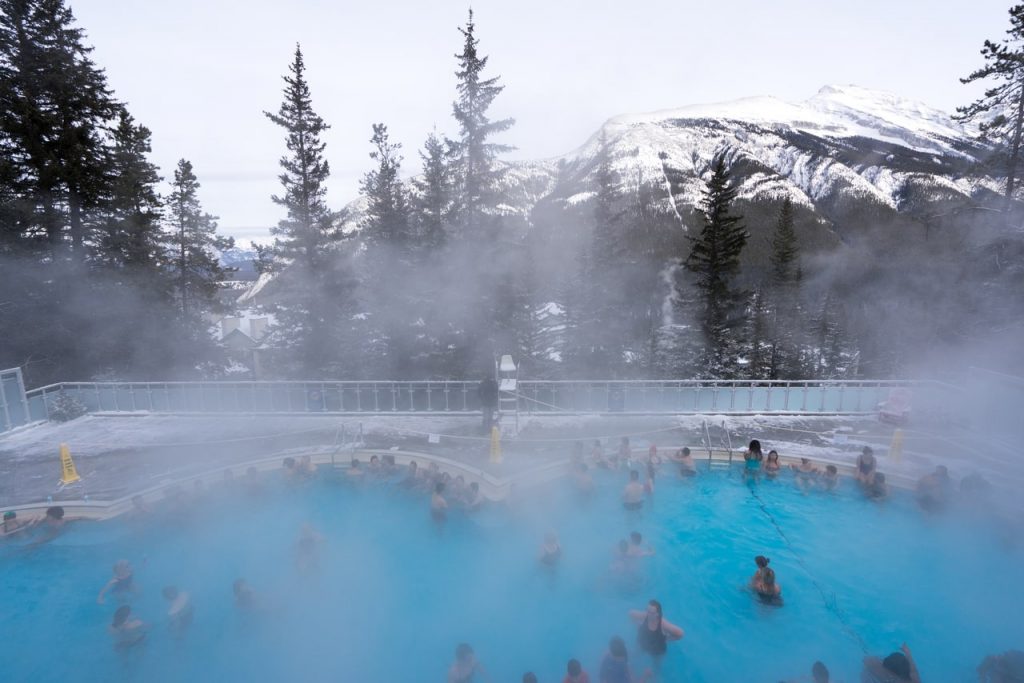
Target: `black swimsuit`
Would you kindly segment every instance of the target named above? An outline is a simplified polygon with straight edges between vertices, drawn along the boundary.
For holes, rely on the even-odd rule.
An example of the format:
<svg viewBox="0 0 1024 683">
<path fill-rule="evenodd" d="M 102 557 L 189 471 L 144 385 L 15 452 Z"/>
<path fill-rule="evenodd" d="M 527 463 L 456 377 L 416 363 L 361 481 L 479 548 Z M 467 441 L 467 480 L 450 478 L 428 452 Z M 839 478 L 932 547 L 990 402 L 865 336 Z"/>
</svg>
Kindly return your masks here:
<svg viewBox="0 0 1024 683">
<path fill-rule="evenodd" d="M 638 628 L 638 644 L 640 649 L 652 655 L 660 655 L 665 653 L 667 649 L 667 639 L 663 631 L 662 624 L 662 620 L 659 616 L 657 628 L 652 631 L 648 626 L 646 617 Z"/>
</svg>

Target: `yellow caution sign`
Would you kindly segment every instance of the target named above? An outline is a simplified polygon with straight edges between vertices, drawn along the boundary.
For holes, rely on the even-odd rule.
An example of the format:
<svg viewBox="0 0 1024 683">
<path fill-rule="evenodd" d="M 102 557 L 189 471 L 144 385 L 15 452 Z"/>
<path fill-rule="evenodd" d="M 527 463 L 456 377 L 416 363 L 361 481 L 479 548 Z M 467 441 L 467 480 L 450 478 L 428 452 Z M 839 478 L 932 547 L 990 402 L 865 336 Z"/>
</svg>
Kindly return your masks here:
<svg viewBox="0 0 1024 683">
<path fill-rule="evenodd" d="M 901 458 L 903 443 L 903 431 L 900 429 L 895 429 L 889 451 L 889 457 L 898 462 Z"/>
<path fill-rule="evenodd" d="M 490 456 L 490 461 L 493 463 L 502 463 L 501 438 L 500 429 L 496 426 L 492 426 L 491 433 Z"/>
<path fill-rule="evenodd" d="M 80 481 L 80 477 L 77 472 L 70 453 L 69 447 L 62 443 L 60 446 L 60 455 L 62 474 L 60 484 L 64 486 Z"/>
</svg>

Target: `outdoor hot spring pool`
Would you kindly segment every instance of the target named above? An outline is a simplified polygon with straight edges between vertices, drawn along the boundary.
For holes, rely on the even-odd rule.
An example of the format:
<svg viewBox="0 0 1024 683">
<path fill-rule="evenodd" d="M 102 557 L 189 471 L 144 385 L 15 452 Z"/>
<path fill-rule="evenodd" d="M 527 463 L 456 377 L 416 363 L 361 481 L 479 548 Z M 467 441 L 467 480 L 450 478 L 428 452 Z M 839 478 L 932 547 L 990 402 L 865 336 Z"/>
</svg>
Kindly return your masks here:
<svg viewBox="0 0 1024 683">
<path fill-rule="evenodd" d="M 1024 603 L 1020 569 L 1024 552 L 1000 526 L 954 510 L 940 516 L 922 514 L 908 494 L 897 492 L 884 504 L 863 501 L 848 478 L 835 493 L 800 494 L 791 476 L 748 485 L 739 470 L 702 472 L 696 479 L 679 479 L 663 465 L 652 504 L 640 512 L 625 512 L 618 498 L 626 473 L 597 473 L 598 493 L 583 501 L 567 478 L 522 494 L 514 504 L 492 506 L 472 515 L 455 510 L 440 532 L 428 513 L 428 496 L 385 483 L 352 485 L 340 471 L 304 485 L 288 485 L 277 472 L 263 475 L 262 489 L 210 487 L 205 498 L 152 516 L 73 525 L 52 543 L 33 548 L 7 542 L 0 550 L 0 679 L 6 681 L 246 681 L 443 682 L 457 643 L 470 643 L 493 681 L 518 682 L 525 671 L 534 671 L 542 682 L 562 680 L 568 658 L 579 658 L 594 680 L 610 636 L 624 636 L 636 672 L 650 664 L 637 648 L 628 609 L 643 609 L 649 597 L 662 601 L 666 618 L 686 629 L 685 639 L 670 644 L 658 681 L 775 681 L 808 676 L 811 664 L 820 658 L 839 681 L 857 681 L 864 651 L 883 656 L 908 642 L 926 681 L 971 681 L 984 655 L 1022 647 Z M 116 559 L 132 561 L 139 591 L 131 601 L 132 613 L 153 626 L 144 642 L 127 650 L 115 650 L 107 628 L 120 601 L 114 596 L 101 605 L 95 600 Z M 783 589 L 784 607 L 765 606 L 744 589 L 758 554 L 768 555 Z M 171 637 L 160 589 L 171 583 L 192 594 L 195 620 L 181 638 Z M 613 547 L 635 529 L 657 553 L 641 561 L 633 576 L 612 572 Z M 306 521 L 323 535 L 318 566 L 301 572 L 296 563 L 296 541 Z M 564 551 L 554 572 L 538 564 L 538 548 L 546 531 L 557 530 Z M 258 607 L 242 612 L 233 603 L 232 582 L 241 576 L 256 591 Z"/>
</svg>

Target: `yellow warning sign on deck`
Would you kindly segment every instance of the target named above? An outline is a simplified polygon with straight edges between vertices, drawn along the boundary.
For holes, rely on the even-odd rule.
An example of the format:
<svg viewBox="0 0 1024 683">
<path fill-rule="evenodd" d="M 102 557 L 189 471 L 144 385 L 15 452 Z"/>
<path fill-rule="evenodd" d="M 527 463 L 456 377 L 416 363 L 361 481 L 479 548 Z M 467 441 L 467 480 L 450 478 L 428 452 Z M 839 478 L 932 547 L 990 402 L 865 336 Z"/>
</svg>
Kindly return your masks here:
<svg viewBox="0 0 1024 683">
<path fill-rule="evenodd" d="M 490 456 L 490 461 L 493 463 L 499 463 L 502 461 L 501 440 L 501 436 L 499 428 L 496 426 L 492 426 L 491 433 Z"/>
<path fill-rule="evenodd" d="M 62 474 L 60 481 L 61 485 L 68 485 L 80 481 L 80 477 L 77 472 L 70 453 L 69 447 L 62 443 L 60 446 L 60 455 Z"/>
<path fill-rule="evenodd" d="M 889 457 L 895 461 L 899 461 L 901 457 L 903 444 L 903 431 L 897 428 L 894 432 L 889 451 Z"/>
</svg>

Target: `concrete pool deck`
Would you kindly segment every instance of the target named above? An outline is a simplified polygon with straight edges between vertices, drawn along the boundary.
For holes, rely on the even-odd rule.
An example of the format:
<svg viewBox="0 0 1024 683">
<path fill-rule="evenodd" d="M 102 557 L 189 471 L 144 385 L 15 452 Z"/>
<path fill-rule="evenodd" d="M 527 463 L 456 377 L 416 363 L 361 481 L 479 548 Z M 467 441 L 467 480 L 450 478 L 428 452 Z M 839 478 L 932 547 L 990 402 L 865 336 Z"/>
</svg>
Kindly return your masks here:
<svg viewBox="0 0 1024 683">
<path fill-rule="evenodd" d="M 621 436 L 629 436 L 633 449 L 644 454 L 651 443 L 661 450 L 689 446 L 697 460 L 706 457 L 704 423 L 708 423 L 712 447 L 717 450 L 727 447 L 726 429 L 737 454 L 751 438 L 760 438 L 765 450 L 777 449 L 783 457 L 804 457 L 851 466 L 863 445 L 871 445 L 879 457 L 881 472 L 913 480 L 940 464 L 948 465 L 955 480 L 976 471 L 1009 495 L 1024 485 L 1024 469 L 1010 443 L 991 435 L 982 436 L 952 424 L 908 425 L 904 430 L 902 456 L 897 460 L 887 456 L 895 428 L 871 418 L 815 416 L 575 416 L 569 417 L 521 416 L 519 434 L 502 442 L 503 460 L 499 465 L 489 461 L 489 439 L 481 434 L 479 417 L 449 416 L 440 417 L 234 416 L 180 416 L 152 414 L 89 415 L 65 424 L 43 423 L 0 436 L 0 508 L 70 500 L 111 501 L 177 481 L 237 467 L 260 460 L 268 467 L 288 454 L 319 453 L 323 461 L 348 462 L 355 448 L 385 451 L 393 449 L 439 457 L 473 468 L 497 480 L 518 478 L 536 469 L 568 458 L 574 440 L 583 440 L 587 454 L 594 439 L 601 439 L 607 452 L 615 450 Z M 67 442 L 82 482 L 60 490 L 59 444 Z"/>
</svg>

